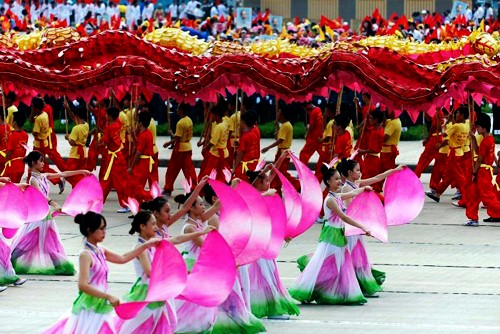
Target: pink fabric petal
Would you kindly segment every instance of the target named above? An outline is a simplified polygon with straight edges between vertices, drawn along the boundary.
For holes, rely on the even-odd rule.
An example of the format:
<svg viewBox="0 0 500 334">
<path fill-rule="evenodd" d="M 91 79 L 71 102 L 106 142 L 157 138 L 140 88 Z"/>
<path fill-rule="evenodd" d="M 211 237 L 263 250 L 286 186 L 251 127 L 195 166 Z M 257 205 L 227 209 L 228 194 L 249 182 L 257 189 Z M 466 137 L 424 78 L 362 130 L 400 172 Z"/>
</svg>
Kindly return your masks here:
<svg viewBox="0 0 500 334">
<path fill-rule="evenodd" d="M 50 210 L 48 202 L 44 195 L 37 189 L 32 186 L 27 186 L 24 191 L 24 198 L 28 205 L 28 213 L 26 221 L 29 222 L 34 222 L 39 221 L 45 218 L 48 214 Z"/>
<path fill-rule="evenodd" d="M 287 223 L 286 227 L 285 238 L 291 238 L 293 234 L 300 222 L 302 214 L 302 206 L 300 196 L 291 183 L 278 169 L 274 169 L 280 179 L 282 186 L 283 201 L 285 206 Z"/>
<path fill-rule="evenodd" d="M 295 155 L 291 154 L 291 158 L 297 169 L 301 186 L 301 192 L 300 196 L 302 205 L 302 211 L 301 220 L 295 231 L 292 233 L 291 237 L 295 237 L 303 233 L 313 225 L 319 216 L 323 200 L 323 196 L 321 186 L 316 177 L 309 168 L 298 159 Z"/>
<path fill-rule="evenodd" d="M 129 207 L 129 208 L 134 215 L 138 213 L 140 208 L 139 202 L 134 198 L 132 198 L 128 197 L 126 202 L 125 203 L 126 206 Z"/>
<path fill-rule="evenodd" d="M 285 237 L 287 218 L 285 207 L 282 199 L 277 195 L 271 196 L 263 196 L 263 198 L 267 204 L 270 214 L 271 212 L 272 232 L 271 239 L 267 251 L 263 257 L 267 259 L 274 259 L 278 256 L 282 246 Z"/>
<path fill-rule="evenodd" d="M 214 307 L 219 305 L 225 301 L 232 290 L 236 277 L 236 263 L 230 247 L 219 232 L 213 231 L 209 233 L 204 242 L 192 271 L 188 276 L 188 281 L 185 289 L 181 295 L 182 298 L 205 307 Z"/>
<path fill-rule="evenodd" d="M 236 186 L 236 190 L 241 196 L 251 210 L 250 211 L 252 219 L 252 232 L 249 240 L 243 252 L 236 257 L 236 262 L 240 265 L 248 264 L 256 261 L 262 257 L 267 251 L 271 237 L 272 230 L 271 215 L 267 205 L 260 192 L 247 182 L 241 182 Z"/>
<path fill-rule="evenodd" d="M 159 197 L 160 197 L 162 192 L 160 187 L 157 181 L 155 181 L 152 185 L 150 191 L 150 193 L 153 199 Z"/>
<path fill-rule="evenodd" d="M 190 193 L 191 189 L 191 187 L 189 183 L 186 179 L 182 179 L 181 182 L 181 184 L 184 190 L 184 194 L 186 194 Z"/>
<path fill-rule="evenodd" d="M 146 299 L 148 301 L 166 301 L 179 295 L 185 288 L 187 280 L 187 271 L 184 259 L 177 249 L 171 243 L 166 240 L 161 240 L 159 245 L 155 248 L 155 254 L 152 262 L 151 269 L 150 282 Z"/>
<path fill-rule="evenodd" d="M 262 160 L 260 160 L 257 165 L 255 171 L 260 171 L 264 168 L 266 164 L 266 160 L 264 159 Z"/>
<path fill-rule="evenodd" d="M 217 170 L 213 169 L 209 175 L 209 178 L 215 180 L 217 177 Z"/>
<path fill-rule="evenodd" d="M 0 217 L 0 227 L 4 228 L 15 229 L 19 228 L 23 224 L 25 223 L 28 216 L 28 206 L 25 200 L 24 195 L 22 190 L 12 183 L 8 183 L 0 189 L 0 207 L 2 211 Z"/>
<path fill-rule="evenodd" d="M 80 213 L 85 213 L 89 211 L 93 211 L 98 213 L 102 212 L 103 204 L 103 192 L 100 183 L 94 175 L 89 175 L 80 180 L 70 193 L 62 208 L 62 212 L 74 217 L 75 216 Z"/>
<path fill-rule="evenodd" d="M 228 184 L 231 180 L 232 174 L 230 170 L 226 168 L 224 168 L 223 173 L 225 179 Z"/>
<path fill-rule="evenodd" d="M 237 191 L 223 183 L 213 179 L 208 181 L 216 193 L 221 205 L 219 220 L 219 232 L 229 244 L 235 257 L 239 255 L 242 252 L 249 241 L 252 229 L 252 218 L 249 207 Z"/>
<path fill-rule="evenodd" d="M 387 217 L 387 224 L 391 226 L 394 225 L 400 225 L 409 223 L 419 215 L 423 208 L 425 200 L 425 193 L 421 182 L 411 169 L 405 168 L 402 170 L 392 174 L 385 180 L 384 195 L 385 210 Z"/>
<path fill-rule="evenodd" d="M 2 234 L 3 234 L 5 238 L 10 239 L 14 237 L 18 230 L 19 229 L 2 228 Z"/>
<path fill-rule="evenodd" d="M 115 307 L 115 311 L 120 318 L 125 319 L 131 319 L 137 316 L 148 303 L 149 302 L 128 302 L 126 303 L 122 303 L 119 305 Z"/>
<path fill-rule="evenodd" d="M 387 219 L 385 213 L 384 208 L 378 196 L 373 192 L 369 191 L 365 191 L 352 200 L 348 208 L 346 214 L 357 222 L 364 225 L 365 227 L 369 229 L 372 236 L 384 243 L 388 241 Z M 345 236 L 359 235 L 363 235 L 366 233 L 360 229 L 346 223 L 345 228 Z"/>
</svg>

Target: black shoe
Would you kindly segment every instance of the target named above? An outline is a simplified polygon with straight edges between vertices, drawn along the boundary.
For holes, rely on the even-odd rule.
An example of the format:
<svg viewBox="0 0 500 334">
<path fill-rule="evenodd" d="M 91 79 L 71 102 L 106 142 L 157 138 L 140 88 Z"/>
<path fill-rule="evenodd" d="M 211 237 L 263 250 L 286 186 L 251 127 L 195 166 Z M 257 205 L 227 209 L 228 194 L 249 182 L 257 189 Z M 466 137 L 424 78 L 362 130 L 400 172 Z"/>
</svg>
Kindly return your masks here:
<svg viewBox="0 0 500 334">
<path fill-rule="evenodd" d="M 58 184 L 59 188 L 59 194 L 62 194 L 63 193 L 65 188 L 65 184 L 66 182 L 64 178 L 61 178 Z"/>
<path fill-rule="evenodd" d="M 500 222 L 500 218 L 496 218 L 491 217 L 484 219 L 483 218 L 483 222 L 495 223 L 499 223 Z"/>
<path fill-rule="evenodd" d="M 440 197 L 439 197 L 434 194 L 430 193 L 426 193 L 427 197 L 428 197 L 432 199 L 436 202 L 439 203 L 440 201 Z"/>
<path fill-rule="evenodd" d="M 130 219 L 133 219 L 135 215 L 131 215 L 127 217 Z"/>
</svg>

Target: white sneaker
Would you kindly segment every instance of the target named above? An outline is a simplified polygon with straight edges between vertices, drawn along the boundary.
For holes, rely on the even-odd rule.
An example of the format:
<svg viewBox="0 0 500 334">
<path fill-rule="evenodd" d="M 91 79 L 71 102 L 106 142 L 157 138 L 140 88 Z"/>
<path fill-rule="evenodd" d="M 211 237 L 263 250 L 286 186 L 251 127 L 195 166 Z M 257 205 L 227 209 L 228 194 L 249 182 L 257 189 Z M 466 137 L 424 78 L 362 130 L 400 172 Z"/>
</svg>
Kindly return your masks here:
<svg viewBox="0 0 500 334">
<path fill-rule="evenodd" d="M 123 207 L 119 209 L 118 208 L 117 213 L 127 213 L 131 212 L 130 208 L 126 207 Z"/>
<path fill-rule="evenodd" d="M 20 286 L 27 282 L 27 279 L 23 278 L 19 278 L 16 282 L 13 283 L 14 286 Z"/>
<path fill-rule="evenodd" d="M 289 320 L 290 318 L 290 316 L 288 315 L 276 315 L 272 316 L 268 316 L 267 318 L 271 320 Z"/>
<path fill-rule="evenodd" d="M 6 290 L 7 288 L 7 286 L 0 286 L 0 292 L 2 292 Z"/>
</svg>

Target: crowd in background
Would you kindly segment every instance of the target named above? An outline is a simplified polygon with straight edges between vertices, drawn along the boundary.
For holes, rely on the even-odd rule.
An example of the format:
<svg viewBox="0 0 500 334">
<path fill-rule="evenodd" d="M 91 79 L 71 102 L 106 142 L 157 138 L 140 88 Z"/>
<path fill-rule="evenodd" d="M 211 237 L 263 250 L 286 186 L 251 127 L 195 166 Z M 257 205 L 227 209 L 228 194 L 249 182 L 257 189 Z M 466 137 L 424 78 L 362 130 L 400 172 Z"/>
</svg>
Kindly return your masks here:
<svg viewBox="0 0 500 334">
<path fill-rule="evenodd" d="M 238 11 L 239 2 L 234 2 L 229 6 L 225 1 L 217 0 L 213 1 L 177 0 L 165 8 L 161 5 L 148 0 L 134 0 L 126 4 L 111 1 L 85 0 L 75 3 L 70 0 L 52 1 L 48 0 L 36 1 L 16 0 L 4 3 L 0 10 L 0 28 L 3 33 L 14 30 L 28 33 L 34 30 L 46 27 L 59 27 L 74 26 L 83 35 L 91 35 L 104 30 L 115 29 L 126 30 L 141 36 L 161 27 L 178 27 L 207 40 L 230 40 L 246 43 L 258 40 L 282 38 L 288 38 L 302 45 L 316 46 L 346 36 L 359 35 L 364 36 L 393 35 L 419 42 L 431 42 L 442 41 L 466 36 L 484 21 L 486 31 L 493 32 L 500 29 L 500 22 L 497 16 L 498 10 L 489 3 L 480 5 L 476 4 L 470 8 L 459 2 L 453 8 L 442 13 L 433 13 L 425 9 L 408 17 L 394 13 L 388 18 L 384 18 L 376 8 L 371 15 L 364 18 L 359 27 L 352 27 L 340 17 L 331 19 L 324 16 L 316 22 L 306 18 L 297 17 L 289 19 L 274 15 L 269 9 L 251 8 L 251 15 L 246 11 Z M 249 15 L 248 24 L 242 27 L 238 23 L 238 15 Z"/>
</svg>

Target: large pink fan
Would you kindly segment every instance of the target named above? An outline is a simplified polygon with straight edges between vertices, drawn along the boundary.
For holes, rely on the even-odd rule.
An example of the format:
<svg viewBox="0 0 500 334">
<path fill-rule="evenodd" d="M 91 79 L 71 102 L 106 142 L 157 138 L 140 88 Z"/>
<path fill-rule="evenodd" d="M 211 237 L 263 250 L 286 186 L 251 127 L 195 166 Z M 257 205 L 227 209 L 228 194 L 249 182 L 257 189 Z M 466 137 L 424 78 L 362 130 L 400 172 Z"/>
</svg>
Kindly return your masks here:
<svg viewBox="0 0 500 334">
<path fill-rule="evenodd" d="M 48 202 L 46 198 L 39 190 L 32 186 L 27 186 L 24 191 L 24 198 L 27 204 L 28 212 L 26 222 L 34 222 L 39 221 L 43 219 L 49 214 L 50 208 Z"/>
<path fill-rule="evenodd" d="M 302 214 L 302 206 L 300 196 L 291 183 L 279 170 L 275 169 L 275 171 L 280 179 L 282 186 L 282 192 L 286 213 L 287 224 L 286 225 L 285 238 L 291 238 L 293 234 L 300 222 Z"/>
<path fill-rule="evenodd" d="M 245 265 L 256 261 L 262 257 L 266 252 L 269 246 L 269 242 L 271 241 L 272 228 L 271 215 L 267 205 L 260 192 L 247 182 L 240 182 L 236 187 L 236 189 L 246 202 L 249 208 L 251 208 L 250 212 L 252 219 L 252 230 L 250 238 L 243 252 L 235 258 L 238 265 Z"/>
<path fill-rule="evenodd" d="M 233 255 L 236 257 L 244 250 L 250 238 L 252 227 L 252 218 L 249 207 L 238 192 L 232 188 L 221 182 L 210 178 L 209 182 L 216 194 L 221 204 L 221 207 L 219 219 L 219 232 L 230 245 Z"/>
<path fill-rule="evenodd" d="M 16 229 L 25 223 L 28 216 L 28 210 L 27 203 L 24 197 L 23 191 L 15 185 L 11 183 L 8 183 L 0 189 L 0 207 L 2 211 L 0 218 L 0 227 L 8 229 Z"/>
<path fill-rule="evenodd" d="M 423 208 L 425 200 L 425 193 L 421 182 L 409 167 L 393 173 L 385 180 L 384 195 L 385 210 L 387 218 L 387 224 L 391 226 L 394 225 L 400 225 L 409 223 L 418 216 Z"/>
<path fill-rule="evenodd" d="M 89 211 L 100 213 L 102 212 L 103 204 L 103 192 L 100 183 L 94 175 L 89 175 L 80 180 L 70 193 L 62 208 L 62 212 L 74 217 L 75 216 L 80 213 L 85 213 Z"/>
<path fill-rule="evenodd" d="M 304 164 L 294 155 L 290 154 L 292 160 L 297 169 L 301 186 L 301 192 L 300 196 L 302 205 L 302 213 L 300 222 L 296 229 L 290 236 L 293 238 L 303 233 L 313 225 L 319 216 L 323 200 L 323 196 L 321 186 L 316 177 L 308 167 Z"/>
<path fill-rule="evenodd" d="M 180 297 L 191 302 L 207 307 L 214 307 L 219 305 L 226 300 L 233 287 L 236 277 L 236 262 L 229 246 L 220 233 L 216 231 L 212 231 L 207 236 L 204 242 L 192 271 L 188 276 L 187 285 Z"/>
<path fill-rule="evenodd" d="M 176 248 L 169 242 L 163 239 L 156 248 L 154 257 L 151 266 L 151 273 L 147 296 L 144 302 L 137 302 L 123 303 L 115 308 L 116 313 L 123 319 L 130 319 L 134 317 L 150 302 L 162 301 L 166 301 L 179 295 L 185 289 L 187 281 L 187 269 L 183 258 Z"/>
<path fill-rule="evenodd" d="M 287 218 L 285 207 L 282 199 L 277 195 L 271 196 L 263 196 L 263 198 L 267 204 L 267 205 L 271 214 L 272 230 L 271 239 L 267 251 L 263 257 L 267 259 L 274 259 L 278 256 L 282 246 L 285 237 Z"/>
<path fill-rule="evenodd" d="M 387 221 L 384 208 L 378 196 L 373 192 L 365 191 L 352 200 L 347 210 L 346 214 L 357 222 L 367 227 L 370 231 L 373 237 L 385 243 L 388 239 Z M 363 235 L 366 233 L 360 229 L 348 224 L 345 224 L 345 236 L 359 235 Z"/>
</svg>

